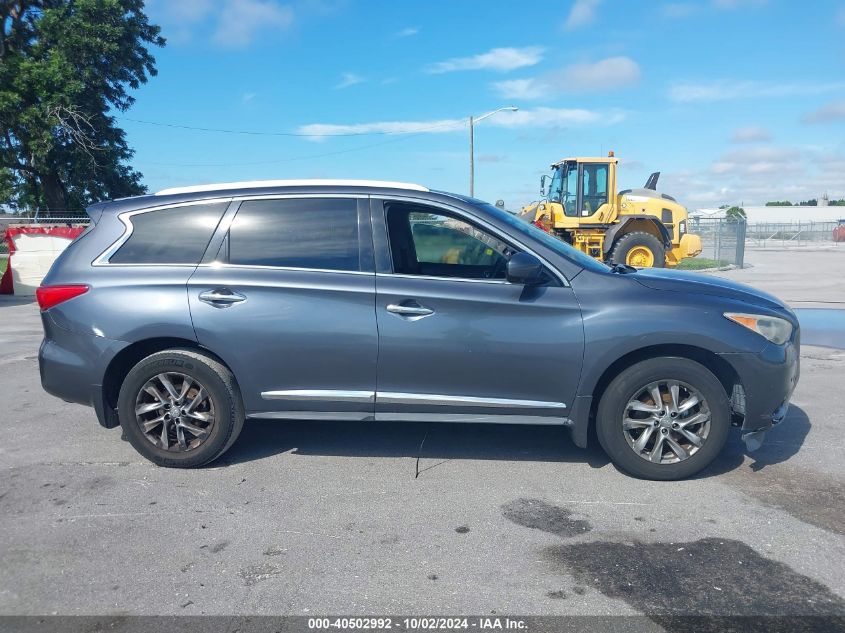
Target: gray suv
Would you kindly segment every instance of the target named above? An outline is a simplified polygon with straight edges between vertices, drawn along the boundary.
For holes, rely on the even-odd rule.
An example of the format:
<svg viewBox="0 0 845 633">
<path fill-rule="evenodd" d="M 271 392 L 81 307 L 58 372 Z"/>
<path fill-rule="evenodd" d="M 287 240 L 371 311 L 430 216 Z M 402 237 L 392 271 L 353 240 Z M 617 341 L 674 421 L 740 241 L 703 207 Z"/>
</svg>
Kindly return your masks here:
<svg viewBox="0 0 845 633">
<path fill-rule="evenodd" d="M 37 292 L 45 334 L 39 356 L 43 389 L 63 399 L 93 406 L 102 427 L 122 426 L 126 438 L 145 457 L 163 467 L 196 467 L 216 459 L 234 443 L 246 418 L 369 421 L 376 420 L 563 425 L 569 428 L 575 445 L 586 447 L 591 426 L 613 463 L 636 477 L 678 480 L 701 470 L 717 456 L 735 424 L 752 450 L 769 428 L 783 419 L 799 373 L 799 329 L 795 314 L 778 299 L 745 286 L 699 274 L 603 265 L 537 228 L 485 202 L 416 185 L 366 181 L 271 181 L 169 189 L 149 196 L 97 203 L 88 209 L 93 226 L 63 252 Z"/>
</svg>

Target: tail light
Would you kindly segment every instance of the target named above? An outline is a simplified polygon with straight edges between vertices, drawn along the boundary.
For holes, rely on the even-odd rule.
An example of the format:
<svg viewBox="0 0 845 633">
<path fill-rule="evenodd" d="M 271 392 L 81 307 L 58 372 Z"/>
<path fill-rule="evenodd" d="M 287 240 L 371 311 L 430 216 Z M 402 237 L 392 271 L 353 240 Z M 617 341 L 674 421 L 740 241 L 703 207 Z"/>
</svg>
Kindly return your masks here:
<svg viewBox="0 0 845 633">
<path fill-rule="evenodd" d="M 36 297 L 40 308 L 43 312 L 68 300 L 83 294 L 89 290 L 89 286 L 84 284 L 73 284 L 71 285 L 62 285 L 42 286 L 36 289 Z"/>
</svg>

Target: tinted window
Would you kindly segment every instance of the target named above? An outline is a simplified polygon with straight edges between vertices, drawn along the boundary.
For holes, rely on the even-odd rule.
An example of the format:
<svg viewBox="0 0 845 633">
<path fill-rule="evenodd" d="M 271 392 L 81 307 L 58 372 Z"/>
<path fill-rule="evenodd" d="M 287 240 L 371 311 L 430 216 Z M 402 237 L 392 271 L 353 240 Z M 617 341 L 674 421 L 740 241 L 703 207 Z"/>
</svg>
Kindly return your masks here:
<svg viewBox="0 0 845 633">
<path fill-rule="evenodd" d="M 393 204 L 388 207 L 387 217 L 394 272 L 430 276 L 487 279 L 504 279 L 506 275 L 507 261 L 515 251 L 499 239 L 458 217 L 440 212 L 430 212 L 423 207 Z"/>
<path fill-rule="evenodd" d="M 229 262 L 233 264 L 288 267 L 352 271 L 359 270 L 359 256 L 357 203 L 355 199 L 326 198 L 302 198 L 243 202 L 231 227 L 229 237 Z"/>
<path fill-rule="evenodd" d="M 198 264 L 228 204 L 228 202 L 204 205 L 191 205 L 141 213 L 131 217 L 132 233 L 124 245 L 109 259 L 110 263 L 155 264 Z"/>
</svg>

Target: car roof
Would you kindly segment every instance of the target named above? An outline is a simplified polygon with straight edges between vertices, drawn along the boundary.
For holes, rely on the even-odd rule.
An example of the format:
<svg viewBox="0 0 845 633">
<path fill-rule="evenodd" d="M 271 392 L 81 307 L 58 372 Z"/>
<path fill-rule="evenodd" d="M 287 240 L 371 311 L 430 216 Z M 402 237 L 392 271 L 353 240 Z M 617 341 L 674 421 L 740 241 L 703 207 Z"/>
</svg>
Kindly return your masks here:
<svg viewBox="0 0 845 633">
<path fill-rule="evenodd" d="M 118 213 L 154 207 L 178 205 L 182 203 L 218 200 L 241 197 L 310 194 L 343 194 L 390 195 L 415 193 L 430 196 L 436 193 L 420 184 L 373 180 L 333 179 L 307 179 L 295 180 L 291 179 L 216 183 L 164 189 L 155 193 L 98 203 L 88 208 L 89 216 L 96 206 L 99 212 Z"/>
<path fill-rule="evenodd" d="M 261 180 L 218 183 L 169 188 L 156 192 L 156 196 L 172 195 L 190 193 L 201 193 L 221 191 L 246 190 L 282 187 L 338 186 L 343 187 L 362 187 L 404 189 L 418 191 L 430 191 L 427 187 L 418 184 L 389 181 L 344 179 L 289 179 L 285 180 Z"/>
</svg>

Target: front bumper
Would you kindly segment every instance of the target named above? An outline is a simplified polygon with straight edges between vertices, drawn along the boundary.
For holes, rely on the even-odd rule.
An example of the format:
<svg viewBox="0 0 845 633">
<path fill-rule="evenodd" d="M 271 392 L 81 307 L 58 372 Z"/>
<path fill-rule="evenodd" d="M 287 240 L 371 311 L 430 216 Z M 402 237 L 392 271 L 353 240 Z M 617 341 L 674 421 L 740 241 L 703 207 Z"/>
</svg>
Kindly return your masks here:
<svg viewBox="0 0 845 633">
<path fill-rule="evenodd" d="M 761 445 L 767 431 L 786 417 L 790 399 L 800 377 L 800 344 L 797 331 L 793 340 L 783 345 L 767 344 L 760 353 L 731 353 L 721 354 L 722 358 L 729 362 L 739 376 L 744 395 L 744 419 L 742 425 L 742 437 L 750 451 L 756 450 Z"/>
</svg>

